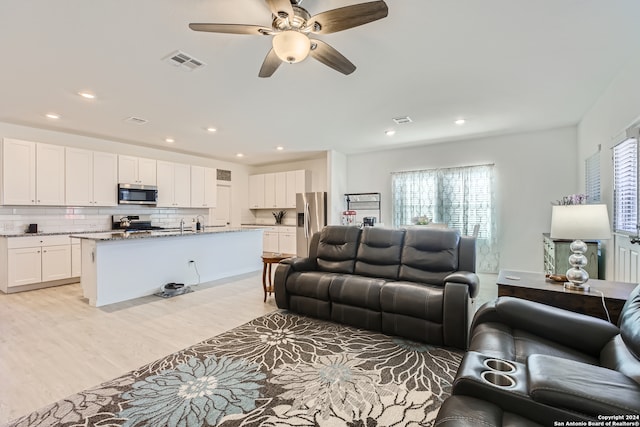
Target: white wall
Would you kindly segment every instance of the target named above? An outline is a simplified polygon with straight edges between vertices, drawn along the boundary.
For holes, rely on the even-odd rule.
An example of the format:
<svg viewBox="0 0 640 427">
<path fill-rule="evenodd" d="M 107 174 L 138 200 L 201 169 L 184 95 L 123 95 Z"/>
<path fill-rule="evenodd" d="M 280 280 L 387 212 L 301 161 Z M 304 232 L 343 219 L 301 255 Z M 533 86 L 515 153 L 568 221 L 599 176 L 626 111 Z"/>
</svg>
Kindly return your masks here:
<svg viewBox="0 0 640 427">
<path fill-rule="evenodd" d="M 199 156 L 195 156 L 158 149 L 134 145 L 98 138 L 23 126 L 0 122 L 0 138 L 12 138 L 87 149 L 156 159 L 231 170 L 232 176 L 232 226 L 239 226 L 241 221 L 241 214 L 248 205 L 248 167 L 243 165 Z M 31 207 L 20 211 L 20 217 L 7 218 L 6 216 L 15 214 L 8 208 L 4 208 L 1 214 L 8 224 L 18 224 L 37 220 L 41 222 L 46 222 L 44 217 L 49 216 L 54 217 L 59 215 L 58 210 Z M 87 220 L 86 215 L 105 215 L 109 214 L 110 209 L 100 209 L 87 207 L 78 209 L 77 215 L 85 215 L 85 218 L 76 218 Z M 50 219 L 51 231 L 69 225 L 58 222 L 54 219 Z M 96 217 L 89 221 L 92 225 L 97 221 L 101 225 L 106 219 Z M 72 230 L 77 231 L 82 228 L 81 223 L 73 224 Z M 206 215 L 208 211 L 199 209 L 200 214 Z M 125 208 L 119 207 L 114 214 Z M 4 231 L 15 231 L 7 229 Z"/>
<path fill-rule="evenodd" d="M 327 224 L 334 225 L 341 224 L 342 213 L 345 209 L 344 203 L 344 194 L 347 193 L 347 156 L 342 153 L 335 151 L 328 152 L 328 164 L 327 169 L 329 172 L 327 187 L 328 189 Z"/>
<path fill-rule="evenodd" d="M 348 192 L 380 192 L 382 200 L 381 222 L 391 226 L 391 172 L 424 169 L 487 164 L 495 164 L 500 261 L 500 268 L 543 272 L 542 233 L 549 232 L 551 203 L 565 195 L 575 193 L 577 187 L 575 158 L 577 143 L 576 129 L 572 127 L 551 130 L 477 139 L 353 155 L 349 155 L 347 160 L 348 180 Z"/>
<path fill-rule="evenodd" d="M 640 56 L 630 53 L 631 61 L 623 67 L 621 72 L 599 99 L 584 116 L 578 126 L 578 181 L 580 188 L 584 191 L 584 160 L 595 152 L 600 143 L 602 147 L 601 162 L 601 187 L 602 201 L 607 204 L 610 217 L 613 213 L 613 176 L 611 152 L 610 148 L 624 139 L 624 130 L 632 125 L 640 123 Z M 613 281 L 613 240 L 603 242 L 606 258 L 606 278 Z"/>
</svg>

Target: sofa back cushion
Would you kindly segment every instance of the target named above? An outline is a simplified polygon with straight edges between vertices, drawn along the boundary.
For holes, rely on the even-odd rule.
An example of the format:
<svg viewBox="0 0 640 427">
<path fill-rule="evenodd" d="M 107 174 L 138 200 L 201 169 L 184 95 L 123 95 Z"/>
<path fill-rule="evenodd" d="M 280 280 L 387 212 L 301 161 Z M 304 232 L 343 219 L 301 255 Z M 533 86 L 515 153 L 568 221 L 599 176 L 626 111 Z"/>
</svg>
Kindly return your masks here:
<svg viewBox="0 0 640 427">
<path fill-rule="evenodd" d="M 425 283 L 435 285 L 444 285 L 444 278 L 449 274 L 458 270 L 458 249 L 460 237 L 459 231 L 447 228 L 425 227 L 415 227 L 406 230 L 404 244 L 401 257 L 401 264 L 399 272 L 399 279 L 409 281 Z"/>
<path fill-rule="evenodd" d="M 359 275 L 397 280 L 399 272 L 401 255 L 405 231 L 404 229 L 391 229 L 375 227 L 365 227 L 362 232 L 356 258 L 355 273 Z"/>
<path fill-rule="evenodd" d="M 321 231 L 316 253 L 317 265 L 319 271 L 333 272 L 338 273 L 353 273 L 355 264 L 357 250 L 362 229 L 357 227 L 349 226 L 326 226 Z"/>
</svg>

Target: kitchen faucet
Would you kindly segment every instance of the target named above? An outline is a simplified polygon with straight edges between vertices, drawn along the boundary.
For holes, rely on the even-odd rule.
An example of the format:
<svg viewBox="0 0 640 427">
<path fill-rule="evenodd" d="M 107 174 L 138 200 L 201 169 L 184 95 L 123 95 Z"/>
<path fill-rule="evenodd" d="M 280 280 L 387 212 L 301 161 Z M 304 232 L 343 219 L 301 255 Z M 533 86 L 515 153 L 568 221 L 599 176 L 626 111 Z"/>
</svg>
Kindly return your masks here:
<svg viewBox="0 0 640 427">
<path fill-rule="evenodd" d="M 184 228 L 185 222 L 183 217 L 180 221 L 180 232 L 182 233 L 184 232 Z"/>
</svg>

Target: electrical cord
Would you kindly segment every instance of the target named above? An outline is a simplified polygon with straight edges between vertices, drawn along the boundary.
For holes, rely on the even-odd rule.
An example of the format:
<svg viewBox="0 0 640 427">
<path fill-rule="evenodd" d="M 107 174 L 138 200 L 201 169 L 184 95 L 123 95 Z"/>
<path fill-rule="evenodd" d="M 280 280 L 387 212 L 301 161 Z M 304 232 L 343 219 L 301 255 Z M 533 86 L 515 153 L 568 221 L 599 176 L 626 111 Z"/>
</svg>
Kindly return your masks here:
<svg viewBox="0 0 640 427">
<path fill-rule="evenodd" d="M 201 281 L 200 273 L 199 272 L 197 266 L 196 261 L 192 260 L 188 262 L 194 266 L 195 271 L 198 278 L 197 285 L 199 285 Z"/>
<path fill-rule="evenodd" d="M 590 289 L 600 294 L 603 307 L 608 321 L 611 322 L 611 319 L 608 310 L 606 306 L 604 294 L 602 291 L 595 289 Z"/>
</svg>

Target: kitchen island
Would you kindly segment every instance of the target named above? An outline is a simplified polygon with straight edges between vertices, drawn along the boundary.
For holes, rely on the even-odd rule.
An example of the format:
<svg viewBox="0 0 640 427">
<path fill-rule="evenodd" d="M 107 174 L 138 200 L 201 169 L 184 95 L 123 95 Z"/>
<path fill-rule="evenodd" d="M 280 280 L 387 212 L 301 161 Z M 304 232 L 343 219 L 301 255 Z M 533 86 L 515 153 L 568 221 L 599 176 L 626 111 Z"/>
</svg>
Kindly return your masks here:
<svg viewBox="0 0 640 427">
<path fill-rule="evenodd" d="M 81 240 L 81 261 L 82 269 L 81 280 L 84 296 L 89 300 L 89 304 L 97 307 L 158 293 L 163 285 L 174 282 L 191 285 L 257 271 L 261 269 L 262 239 L 262 230 L 251 230 L 236 228 L 208 227 L 199 232 L 179 231 L 110 232 L 72 235 Z"/>
</svg>

